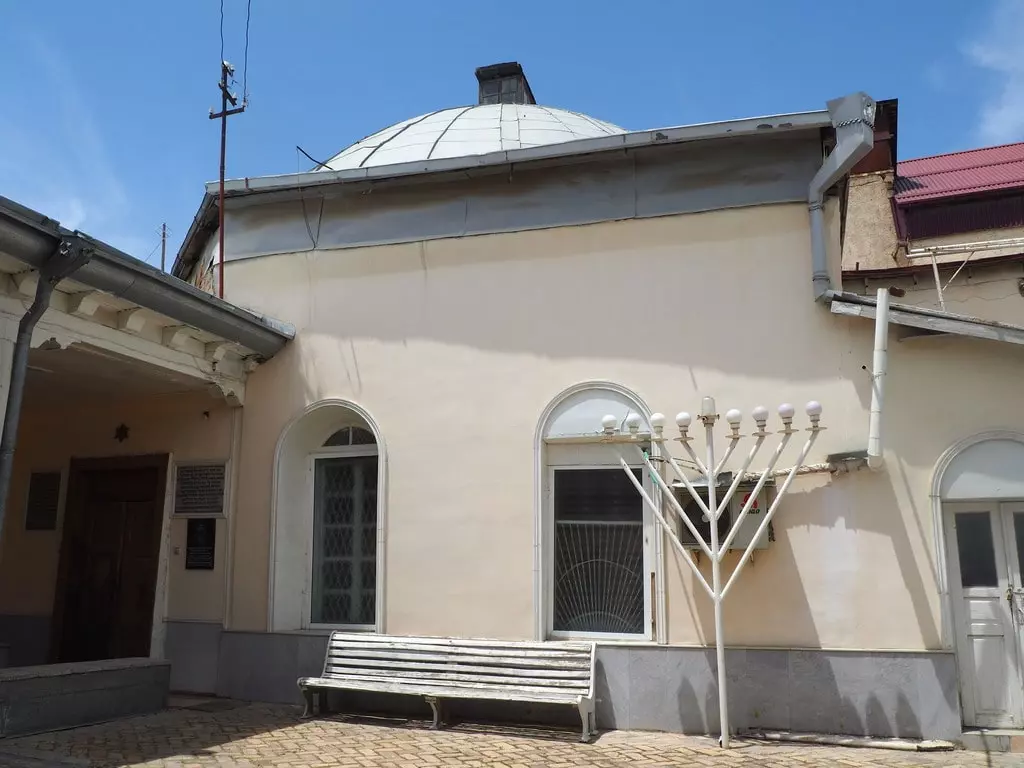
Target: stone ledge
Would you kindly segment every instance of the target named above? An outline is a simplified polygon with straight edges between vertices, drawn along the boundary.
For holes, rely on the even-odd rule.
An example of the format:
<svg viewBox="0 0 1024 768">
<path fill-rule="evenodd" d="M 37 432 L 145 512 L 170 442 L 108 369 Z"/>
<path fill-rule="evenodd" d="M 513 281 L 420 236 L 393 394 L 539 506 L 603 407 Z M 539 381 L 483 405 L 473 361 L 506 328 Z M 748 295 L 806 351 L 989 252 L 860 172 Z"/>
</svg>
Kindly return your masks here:
<svg viewBox="0 0 1024 768">
<path fill-rule="evenodd" d="M 0 737 L 23 735 L 102 722 L 119 718 L 154 713 L 164 708 L 167 700 L 171 663 L 161 660 L 133 658 L 93 662 L 69 663 L 0 670 Z"/>
</svg>

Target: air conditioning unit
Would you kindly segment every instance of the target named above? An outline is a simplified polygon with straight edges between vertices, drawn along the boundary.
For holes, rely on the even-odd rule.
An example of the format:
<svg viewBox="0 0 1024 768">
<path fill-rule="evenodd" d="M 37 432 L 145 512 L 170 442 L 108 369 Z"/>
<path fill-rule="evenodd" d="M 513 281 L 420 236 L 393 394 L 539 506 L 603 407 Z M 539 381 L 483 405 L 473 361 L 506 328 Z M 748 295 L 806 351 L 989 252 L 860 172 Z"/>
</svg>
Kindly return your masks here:
<svg viewBox="0 0 1024 768">
<path fill-rule="evenodd" d="M 730 550 L 745 550 L 750 543 L 759 528 L 773 496 L 771 483 L 767 483 L 758 494 L 754 503 L 748 511 L 736 536 L 730 546 Z M 684 485 L 678 484 L 674 487 L 676 498 L 704 541 L 710 544 L 710 522 Z M 756 487 L 756 483 L 739 485 L 727 508 L 718 520 L 718 538 L 721 543 L 731 530 L 732 522 L 737 519 L 744 505 Z M 699 548 L 698 544 L 688 526 L 680 519 L 677 523 L 677 533 L 680 541 L 686 548 Z M 775 537 L 770 523 L 754 548 L 764 550 Z M 721 499 L 727 492 L 731 484 L 731 479 L 716 487 L 716 498 Z M 694 486 L 706 506 L 708 497 L 706 486 Z"/>
</svg>

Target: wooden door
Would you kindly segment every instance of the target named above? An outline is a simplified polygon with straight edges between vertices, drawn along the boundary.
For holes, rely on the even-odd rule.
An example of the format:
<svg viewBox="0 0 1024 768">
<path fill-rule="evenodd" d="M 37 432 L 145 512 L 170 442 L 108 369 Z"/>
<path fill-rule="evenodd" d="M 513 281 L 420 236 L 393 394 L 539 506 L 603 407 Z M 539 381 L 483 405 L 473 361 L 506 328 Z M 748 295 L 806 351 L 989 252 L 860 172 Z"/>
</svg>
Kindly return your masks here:
<svg viewBox="0 0 1024 768">
<path fill-rule="evenodd" d="M 1023 724 L 1018 642 L 1007 596 L 1012 593 L 1003 518 L 998 502 L 959 502 L 945 504 L 951 587 L 957 630 L 957 651 L 965 725 L 981 727 L 1019 727 Z"/>
<path fill-rule="evenodd" d="M 52 655 L 55 661 L 80 661 L 149 655 L 163 514 L 167 456 L 72 461 L 54 616 Z"/>
</svg>

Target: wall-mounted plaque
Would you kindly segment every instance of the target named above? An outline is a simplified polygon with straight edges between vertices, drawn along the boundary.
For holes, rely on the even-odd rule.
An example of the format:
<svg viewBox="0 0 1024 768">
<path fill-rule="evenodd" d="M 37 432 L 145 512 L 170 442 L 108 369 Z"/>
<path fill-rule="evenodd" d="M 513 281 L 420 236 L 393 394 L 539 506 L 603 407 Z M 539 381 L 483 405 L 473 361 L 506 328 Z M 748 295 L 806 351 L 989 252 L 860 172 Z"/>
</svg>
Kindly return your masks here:
<svg viewBox="0 0 1024 768">
<path fill-rule="evenodd" d="M 181 464 L 176 467 L 175 475 L 176 479 L 174 512 L 179 515 L 220 515 L 223 511 L 225 488 L 225 464 Z"/>
<path fill-rule="evenodd" d="M 190 518 L 187 523 L 185 567 L 188 570 L 212 570 L 215 566 L 216 532 L 216 518 Z"/>
</svg>

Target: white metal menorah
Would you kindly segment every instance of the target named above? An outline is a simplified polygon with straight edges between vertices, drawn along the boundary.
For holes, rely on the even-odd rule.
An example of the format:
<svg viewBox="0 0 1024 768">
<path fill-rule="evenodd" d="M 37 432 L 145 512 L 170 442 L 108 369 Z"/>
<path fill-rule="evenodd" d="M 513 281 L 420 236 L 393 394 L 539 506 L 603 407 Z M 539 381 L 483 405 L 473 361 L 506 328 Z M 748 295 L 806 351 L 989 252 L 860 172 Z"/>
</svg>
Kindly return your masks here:
<svg viewBox="0 0 1024 768">
<path fill-rule="evenodd" d="M 730 549 L 743 522 L 768 480 L 776 474 L 775 467 L 792 438 L 799 430 L 793 427 L 795 408 L 786 402 L 777 408 L 784 428 L 777 433 L 782 436 L 768 464 L 763 470 L 724 539 L 720 540 L 718 522 L 770 434 L 766 429 L 770 411 L 761 405 L 753 409 L 752 414 L 757 430 L 752 435 L 754 444 L 721 500 L 717 499 L 716 481 L 743 436 L 739 432 L 743 414 L 734 408 L 726 412 L 725 419 L 731 430 L 725 455 L 716 463 L 714 441 L 714 426 L 719 417 L 713 397 L 703 397 L 699 418 L 704 424 L 706 436 L 706 458 L 702 461 L 691 444 L 693 439 L 688 432 L 693 418 L 685 411 L 675 417 L 679 432 L 678 441 L 706 481 L 707 502 L 701 497 L 674 457 L 666 451 L 660 458 L 675 474 L 709 522 L 710 542 L 704 539 L 640 444 L 649 442 L 661 445 L 669 441 L 664 436 L 666 417 L 658 412 L 649 418 L 653 435 L 640 434 L 642 419 L 638 413 L 630 413 L 625 420 L 628 434 L 620 433 L 618 419 L 610 414 L 602 419 L 603 441 L 615 444 L 634 444 L 637 454 L 669 505 L 687 527 L 701 551 L 709 558 L 712 568 L 712 581 L 710 585 L 667 520 L 662 510 L 636 477 L 620 449 L 619 461 L 628 478 L 640 494 L 656 520 L 714 603 L 714 610 L 721 744 L 726 749 L 729 745 L 729 731 L 722 612 L 722 603 L 749 559 L 752 551 L 767 529 L 781 501 L 821 431 L 820 420 L 822 406 L 816 401 L 807 402 L 805 410 L 810 420 L 809 435 L 794 465 L 781 473 L 784 477 L 757 530 L 723 587 L 721 566 L 725 553 Z"/>
</svg>

